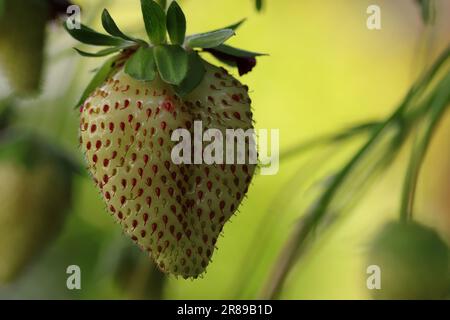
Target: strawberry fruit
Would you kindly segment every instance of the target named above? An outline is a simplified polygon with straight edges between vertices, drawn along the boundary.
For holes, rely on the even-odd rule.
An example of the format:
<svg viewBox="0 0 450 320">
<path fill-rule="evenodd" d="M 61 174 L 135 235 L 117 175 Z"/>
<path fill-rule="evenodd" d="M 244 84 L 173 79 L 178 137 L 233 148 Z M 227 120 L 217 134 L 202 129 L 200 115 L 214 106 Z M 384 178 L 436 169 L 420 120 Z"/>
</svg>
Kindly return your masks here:
<svg viewBox="0 0 450 320">
<path fill-rule="evenodd" d="M 73 37 L 88 44 L 113 46 L 95 53 L 79 52 L 87 56 L 100 56 L 118 53 L 104 64 L 87 88 L 80 101 L 81 108 L 80 141 L 91 174 L 100 191 L 108 209 L 127 235 L 152 257 L 162 271 L 186 278 L 196 278 L 204 272 L 211 259 L 218 238 L 225 224 L 237 210 L 245 195 L 252 180 L 256 165 L 249 162 L 225 164 L 218 161 L 207 164 L 194 161 L 195 148 L 188 157 L 182 152 L 181 157 L 191 160 L 180 163 L 174 160 L 174 151 L 179 143 L 171 140 L 175 130 L 183 129 L 194 138 L 196 125 L 200 122 L 204 130 L 214 129 L 224 137 L 228 134 L 227 129 L 246 131 L 254 127 L 247 86 L 243 85 L 224 69 L 212 65 L 203 60 L 195 48 L 209 49 L 211 53 L 228 64 L 237 66 L 242 72 L 251 70 L 260 54 L 229 47 L 224 43 L 241 23 L 208 33 L 185 37 L 186 20 L 180 7 L 173 1 L 166 14 L 156 2 L 142 0 L 142 13 L 151 44 L 123 34 L 105 9 L 102 21 L 105 29 L 111 36 L 100 34 L 85 26 L 80 30 L 68 30 Z M 246 153 L 256 152 L 253 139 L 250 135 L 243 141 Z M 208 143 L 200 143 L 202 153 L 208 148 Z M 167 30 L 172 43 L 166 44 Z M 191 144 L 184 151 L 192 149 Z"/>
<path fill-rule="evenodd" d="M 380 266 L 381 273 L 381 289 L 370 291 L 375 299 L 399 299 L 403 300 L 432 299 L 444 299 L 450 288 L 449 269 L 449 248 L 434 230 L 414 222 L 406 223 L 391 222 L 383 227 L 374 240 L 369 252 L 368 264 Z"/>
</svg>

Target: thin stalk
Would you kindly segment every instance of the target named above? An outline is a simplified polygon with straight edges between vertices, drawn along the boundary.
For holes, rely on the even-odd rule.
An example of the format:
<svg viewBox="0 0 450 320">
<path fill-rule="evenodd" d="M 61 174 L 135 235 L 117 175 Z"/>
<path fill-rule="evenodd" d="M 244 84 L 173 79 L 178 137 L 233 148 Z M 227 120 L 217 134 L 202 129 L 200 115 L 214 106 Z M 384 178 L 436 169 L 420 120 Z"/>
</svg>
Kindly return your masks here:
<svg viewBox="0 0 450 320">
<path fill-rule="evenodd" d="M 361 134 L 369 133 L 379 126 L 380 122 L 373 121 L 375 122 L 368 122 L 368 123 L 356 126 L 350 128 L 336 133 L 332 133 L 318 138 L 314 138 L 308 141 L 302 143 L 280 154 L 280 160 L 287 160 L 300 154 L 309 151 L 314 148 L 324 145 L 335 143 L 351 139 L 352 138 Z"/>
<path fill-rule="evenodd" d="M 148 256 L 143 255 L 139 258 L 134 267 L 134 271 L 126 290 L 125 294 L 130 298 L 136 300 L 162 300 L 164 296 L 164 288 L 166 281 L 166 277 L 151 261 Z"/>
<path fill-rule="evenodd" d="M 430 122 L 428 126 L 425 130 L 422 136 L 418 133 L 416 140 L 416 144 L 413 148 L 404 184 L 401 203 L 400 217 L 401 221 L 406 222 L 412 220 L 414 202 L 417 186 L 417 184 L 423 163 L 436 129 L 446 110 L 450 99 L 450 91 L 445 90 L 445 88 L 450 88 L 450 73 L 446 79 L 447 81 L 443 83 L 443 90 L 439 91 L 434 100 Z"/>
<path fill-rule="evenodd" d="M 422 80 L 414 85 L 413 86 L 410 91 L 414 94 L 414 95 L 419 96 L 427 89 L 429 84 L 431 84 L 433 79 L 436 75 L 441 69 L 443 65 L 447 62 L 450 57 L 450 46 L 449 45 L 444 51 L 437 59 L 436 61 L 430 69 L 430 70 L 426 72 L 422 78 Z"/>
<path fill-rule="evenodd" d="M 366 154 L 377 140 L 386 127 L 395 121 L 403 109 L 403 104 L 393 115 L 374 132 L 369 140 L 358 152 L 336 177 L 330 186 L 321 197 L 317 203 L 317 206 L 298 224 L 289 238 L 278 259 L 269 281 L 263 290 L 262 295 L 262 299 L 274 299 L 279 298 L 288 273 L 294 264 L 298 255 L 304 250 L 305 246 L 306 240 L 310 234 L 310 232 L 326 212 L 337 191 L 352 170 Z"/>
<path fill-rule="evenodd" d="M 326 135 L 303 142 L 280 154 L 280 159 L 285 161 L 318 147 L 325 145 L 349 140 L 357 136 L 365 134 L 369 134 L 382 124 L 382 121 L 372 121 L 354 126 L 344 130 Z M 404 122 L 413 124 L 427 112 L 428 108 L 425 106 L 411 111 L 406 115 L 404 117 Z"/>
<path fill-rule="evenodd" d="M 262 297 L 266 299 L 275 298 L 279 297 L 289 271 L 292 267 L 300 253 L 305 249 L 305 243 L 311 232 L 326 213 L 340 188 L 345 182 L 352 172 L 355 167 L 360 163 L 382 136 L 386 129 L 399 123 L 403 123 L 405 113 L 414 102 L 428 87 L 442 66 L 450 56 L 450 47 L 448 47 L 431 68 L 418 83 L 414 84 L 402 103 L 390 117 L 384 122 L 380 124 L 372 134 L 367 142 L 337 175 L 327 190 L 322 195 L 310 212 L 297 228 L 293 232 L 275 265 L 273 272 L 262 292 Z M 407 125 L 400 128 L 406 131 L 411 127 Z"/>
</svg>

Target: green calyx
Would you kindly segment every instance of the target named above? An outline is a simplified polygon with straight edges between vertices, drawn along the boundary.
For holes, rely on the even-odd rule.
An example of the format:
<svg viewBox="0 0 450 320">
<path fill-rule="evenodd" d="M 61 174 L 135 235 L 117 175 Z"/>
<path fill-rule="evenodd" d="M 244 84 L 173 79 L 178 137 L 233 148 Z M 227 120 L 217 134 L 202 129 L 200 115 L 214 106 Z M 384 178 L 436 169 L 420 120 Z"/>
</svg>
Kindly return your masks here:
<svg viewBox="0 0 450 320">
<path fill-rule="evenodd" d="M 102 26 L 108 34 L 100 33 L 84 25 L 79 29 L 71 29 L 65 24 L 66 31 L 74 38 L 84 44 L 107 47 L 93 53 L 75 49 L 79 54 L 88 57 L 102 57 L 127 51 L 133 53 L 125 65 L 125 72 L 135 79 L 142 81 L 152 81 L 158 73 L 164 82 L 170 84 L 179 95 L 186 95 L 196 88 L 203 78 L 205 71 L 199 52 L 207 52 L 228 65 L 237 67 L 241 75 L 251 71 L 256 64 L 256 57 L 264 55 L 231 47 L 223 44 L 235 34 L 235 30 L 242 24 L 244 20 L 225 28 L 204 33 L 186 36 L 186 18 L 181 8 L 176 1 L 172 1 L 166 12 L 155 0 L 141 0 L 141 8 L 145 27 L 148 36 L 149 42 L 129 36 L 121 31 L 107 10 L 102 11 Z M 83 95 L 82 100 L 108 77 L 114 66 L 113 61 L 108 60 L 91 82 Z"/>
</svg>

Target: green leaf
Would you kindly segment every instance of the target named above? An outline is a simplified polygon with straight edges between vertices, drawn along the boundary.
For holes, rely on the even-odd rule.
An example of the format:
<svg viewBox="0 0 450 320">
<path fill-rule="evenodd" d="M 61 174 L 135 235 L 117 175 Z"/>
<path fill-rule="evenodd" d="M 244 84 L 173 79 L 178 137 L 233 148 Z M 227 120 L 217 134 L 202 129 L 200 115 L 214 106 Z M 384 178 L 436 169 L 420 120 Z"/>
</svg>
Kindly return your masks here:
<svg viewBox="0 0 450 320">
<path fill-rule="evenodd" d="M 239 49 L 226 45 L 221 45 L 214 48 L 204 49 L 205 52 L 211 53 L 214 57 L 218 59 L 224 63 L 234 67 L 237 67 L 241 76 L 253 70 L 257 63 L 256 57 L 265 55 L 265 54 L 247 51 Z"/>
<path fill-rule="evenodd" d="M 16 111 L 17 111 L 12 97 L 9 97 L 4 99 L 0 100 L 0 135 L 1 137 L 3 131 L 9 127 L 11 126 L 11 124 L 16 117 L 17 113 Z M 0 144 L 1 146 L 1 141 Z"/>
<path fill-rule="evenodd" d="M 234 30 L 230 29 L 223 29 L 219 30 L 190 36 L 185 43 L 191 48 L 211 48 L 216 47 L 222 44 L 235 34 Z"/>
<path fill-rule="evenodd" d="M 255 2 L 255 6 L 257 11 L 261 11 L 263 8 L 263 0 L 256 0 Z"/>
<path fill-rule="evenodd" d="M 99 33 L 92 29 L 84 25 L 81 25 L 81 29 L 69 29 L 66 23 L 64 23 L 64 27 L 71 36 L 77 40 L 85 44 L 103 46 L 117 46 L 122 44 L 125 42 L 122 39 Z"/>
<path fill-rule="evenodd" d="M 89 57 L 101 57 L 109 55 L 130 47 L 132 47 L 132 45 L 120 45 L 122 46 L 118 46 L 105 49 L 99 51 L 95 53 L 86 52 L 81 50 L 77 48 L 74 48 L 77 52 L 79 54 L 82 56 Z"/>
<path fill-rule="evenodd" d="M 235 31 L 248 19 L 244 18 L 237 22 L 224 28 L 218 29 L 213 31 L 217 31 L 225 29 L 230 29 Z"/>
<path fill-rule="evenodd" d="M 181 47 L 177 45 L 165 45 L 161 46 L 154 47 L 154 55 L 155 59 L 161 78 L 166 82 L 170 84 L 179 85 L 183 81 L 187 74 L 188 70 L 188 55 L 186 51 Z"/>
<path fill-rule="evenodd" d="M 135 41 L 135 40 L 126 35 L 120 30 L 115 22 L 109 13 L 107 9 L 104 9 L 102 15 L 102 24 L 104 29 L 111 35 L 115 37 L 121 38 L 125 40 L 131 41 Z"/>
<path fill-rule="evenodd" d="M 435 1 L 429 0 L 416 0 L 417 4 L 419 5 L 421 10 L 422 18 L 425 24 L 433 24 L 435 20 L 436 12 L 436 5 Z"/>
<path fill-rule="evenodd" d="M 230 29 L 236 31 L 247 19 L 245 18 L 241 20 L 236 23 L 229 26 L 224 29 Z"/>
<path fill-rule="evenodd" d="M 153 81 L 156 75 L 154 55 L 153 52 L 153 48 L 147 48 L 141 47 L 127 62 L 125 66 L 125 73 L 126 73 L 135 79 L 143 81 Z"/>
<path fill-rule="evenodd" d="M 174 88 L 178 95 L 183 97 L 190 93 L 200 84 L 204 77 L 206 70 L 203 61 L 200 57 L 197 52 L 193 51 L 193 52 L 189 53 L 188 62 L 188 72 L 186 78 L 182 81 L 180 85 Z"/>
<path fill-rule="evenodd" d="M 254 57 L 263 56 L 267 56 L 267 54 L 254 52 L 244 50 L 236 48 L 226 45 L 221 45 L 213 49 L 232 56 L 244 58 Z"/>
<path fill-rule="evenodd" d="M 167 7 L 167 0 L 157 0 L 157 2 L 160 6 L 162 8 L 165 10 Z"/>
<path fill-rule="evenodd" d="M 175 44 L 181 45 L 184 43 L 186 31 L 186 19 L 184 14 L 182 10 L 175 0 L 173 1 L 170 6 L 167 13 L 167 29 L 172 43 Z"/>
<path fill-rule="evenodd" d="M 158 45 L 164 43 L 166 38 L 166 17 L 164 11 L 159 4 L 152 0 L 141 0 L 141 7 L 146 30 L 150 40 L 153 45 Z"/>
<path fill-rule="evenodd" d="M 77 107 L 81 106 L 91 93 L 105 81 L 111 73 L 114 67 L 114 64 L 118 57 L 119 56 L 114 56 L 109 59 L 102 65 L 88 85 L 84 91 L 81 97 L 76 106 Z"/>
</svg>

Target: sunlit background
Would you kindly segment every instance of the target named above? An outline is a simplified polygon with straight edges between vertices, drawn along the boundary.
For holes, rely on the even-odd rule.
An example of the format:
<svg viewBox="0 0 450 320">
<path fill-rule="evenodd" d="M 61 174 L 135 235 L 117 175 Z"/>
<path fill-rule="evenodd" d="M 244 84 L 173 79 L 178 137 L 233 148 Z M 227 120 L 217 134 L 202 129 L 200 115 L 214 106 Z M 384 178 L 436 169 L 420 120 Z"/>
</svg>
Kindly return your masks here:
<svg viewBox="0 0 450 320">
<path fill-rule="evenodd" d="M 450 1 L 437 1 L 437 22 L 432 28 L 425 28 L 414 0 L 319 0 L 269 0 L 261 14 L 255 11 L 251 0 L 181 0 L 181 4 L 188 18 L 188 34 L 222 27 L 246 17 L 247 21 L 230 43 L 246 49 L 271 54 L 261 58 L 253 72 L 241 78 L 250 88 L 257 128 L 280 129 L 281 152 L 286 151 L 302 142 L 363 121 L 383 118 L 392 111 L 418 76 L 448 44 L 450 39 Z M 280 249 L 314 195 L 314 186 L 305 187 L 306 182 L 318 178 L 314 173 L 321 161 L 327 161 L 327 168 L 338 167 L 360 142 L 356 140 L 344 148 L 319 148 L 282 160 L 279 173 L 274 176 L 257 176 L 238 214 L 226 225 L 211 264 L 203 278 L 193 281 L 158 275 L 149 259 L 134 246 L 106 212 L 100 196 L 86 174 L 76 176 L 73 204 L 61 233 L 45 252 L 35 258 L 15 282 L 0 287 L 0 298 L 40 298 L 123 299 L 134 298 L 203 299 L 259 298 L 275 266 Z M 370 297 L 366 287 L 366 247 L 373 234 L 385 221 L 397 218 L 401 191 L 408 153 L 406 149 L 390 170 L 374 182 L 357 206 L 324 233 L 318 233 L 312 247 L 290 272 L 279 297 L 289 299 L 365 299 Z M 102 58 L 79 58 L 71 48 L 77 44 L 57 24 L 49 25 L 46 55 L 46 78 L 42 95 L 36 99 L 19 100 L 18 126 L 34 128 L 65 148 L 82 163 L 78 150 L 78 112 L 73 107 Z M 442 237 L 450 241 L 450 116 L 440 127 L 429 154 L 418 191 L 417 219 L 439 230 Z M 82 21 L 100 30 L 100 16 L 102 8 L 107 7 L 116 21 L 125 31 L 144 36 L 139 1 L 100 0 L 74 1 L 82 7 Z M 66 286 L 66 268 L 70 265 L 80 265 L 82 276 L 82 289 L 70 291 Z M 381 7 L 382 30 L 368 30 L 366 8 L 374 3 Z M 6 81 L 0 77 L 0 96 L 9 96 Z"/>
</svg>

